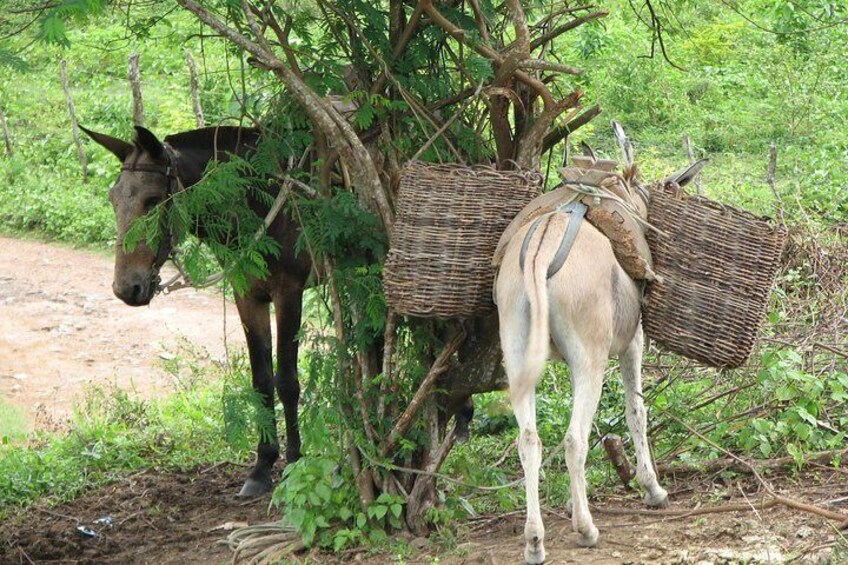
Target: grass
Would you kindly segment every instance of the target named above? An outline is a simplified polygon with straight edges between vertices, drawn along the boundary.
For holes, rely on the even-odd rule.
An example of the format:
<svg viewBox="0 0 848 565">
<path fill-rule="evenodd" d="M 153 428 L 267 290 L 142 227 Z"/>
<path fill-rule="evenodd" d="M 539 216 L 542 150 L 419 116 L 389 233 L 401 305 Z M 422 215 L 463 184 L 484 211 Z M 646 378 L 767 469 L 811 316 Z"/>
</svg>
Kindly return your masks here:
<svg viewBox="0 0 848 565">
<path fill-rule="evenodd" d="M 203 464 L 242 460 L 247 457 L 253 434 L 246 430 L 240 436 L 244 440 L 230 441 L 232 434 L 225 433 L 224 399 L 234 388 L 232 383 L 244 381 L 243 364 L 239 364 L 235 371 L 225 371 L 219 368 L 190 366 L 192 373 L 172 395 L 162 399 L 142 400 L 119 389 L 94 388 L 87 391 L 84 401 L 76 409 L 68 431 L 64 433 L 34 433 L 24 442 L 5 441 L 0 448 L 0 519 L 14 508 L 25 507 L 39 500 L 59 503 L 73 499 L 81 493 L 143 468 L 170 469 L 187 469 Z M 15 426 L 21 419 L 0 405 L 0 429 L 6 437 L 21 437 Z M 252 429 L 254 421 L 248 416 L 239 420 Z"/>
<path fill-rule="evenodd" d="M 27 429 L 26 418 L 22 410 L 17 407 L 12 405 L 0 398 L 0 442 L 4 445 L 19 441 L 25 438 Z"/>
</svg>

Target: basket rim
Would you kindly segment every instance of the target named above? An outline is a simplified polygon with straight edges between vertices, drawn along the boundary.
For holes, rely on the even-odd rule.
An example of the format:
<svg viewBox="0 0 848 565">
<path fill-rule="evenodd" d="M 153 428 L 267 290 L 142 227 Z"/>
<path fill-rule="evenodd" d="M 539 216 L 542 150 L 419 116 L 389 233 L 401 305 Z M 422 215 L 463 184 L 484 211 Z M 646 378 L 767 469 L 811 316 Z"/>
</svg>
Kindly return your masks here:
<svg viewBox="0 0 848 565">
<path fill-rule="evenodd" d="M 695 194 L 691 194 L 675 183 L 671 182 L 657 183 L 650 191 L 663 193 L 675 200 L 686 202 L 694 202 L 717 211 L 723 214 L 738 217 L 748 220 L 766 223 L 771 229 L 772 233 L 779 233 L 782 235 L 788 234 L 788 228 L 785 222 L 782 218 L 776 218 L 766 215 L 758 215 L 746 210 L 719 202 L 711 199 L 703 195 Z"/>
</svg>

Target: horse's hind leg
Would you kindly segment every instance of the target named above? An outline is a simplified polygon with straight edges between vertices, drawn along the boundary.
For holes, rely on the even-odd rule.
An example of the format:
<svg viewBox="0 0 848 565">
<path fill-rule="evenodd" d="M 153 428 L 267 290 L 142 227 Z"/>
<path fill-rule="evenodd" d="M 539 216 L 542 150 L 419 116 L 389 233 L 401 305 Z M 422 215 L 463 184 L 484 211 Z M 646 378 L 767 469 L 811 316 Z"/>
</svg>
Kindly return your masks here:
<svg viewBox="0 0 848 565">
<path fill-rule="evenodd" d="M 300 390 L 297 371 L 298 351 L 299 343 L 296 335 L 300 331 L 303 288 L 299 287 L 283 289 L 274 298 L 276 313 L 278 370 L 275 376 L 275 382 L 280 399 L 283 405 L 286 429 L 286 461 L 291 463 L 299 459 L 301 444 L 298 421 L 298 407 Z"/>
<path fill-rule="evenodd" d="M 637 468 L 636 477 L 639 484 L 646 489 L 645 502 L 647 506 L 657 508 L 666 507 L 668 503 L 668 496 L 666 490 L 659 485 L 653 466 L 647 438 L 647 423 L 646 412 L 642 396 L 641 363 L 643 344 L 643 332 L 640 324 L 633 339 L 626 350 L 620 357 L 620 362 L 625 389 L 626 407 L 626 420 L 633 439 L 637 462 Z"/>
<path fill-rule="evenodd" d="M 239 496 L 255 496 L 270 491 L 273 485 L 271 475 L 273 465 L 279 457 L 279 449 L 276 433 L 276 423 L 274 411 L 274 399 L 270 320 L 268 303 L 249 297 L 237 297 L 236 304 L 246 337 L 252 374 L 253 389 L 262 397 L 262 407 L 267 413 L 259 421 L 265 423 L 270 419 L 270 429 L 260 429 L 256 463 L 240 491 Z"/>
</svg>

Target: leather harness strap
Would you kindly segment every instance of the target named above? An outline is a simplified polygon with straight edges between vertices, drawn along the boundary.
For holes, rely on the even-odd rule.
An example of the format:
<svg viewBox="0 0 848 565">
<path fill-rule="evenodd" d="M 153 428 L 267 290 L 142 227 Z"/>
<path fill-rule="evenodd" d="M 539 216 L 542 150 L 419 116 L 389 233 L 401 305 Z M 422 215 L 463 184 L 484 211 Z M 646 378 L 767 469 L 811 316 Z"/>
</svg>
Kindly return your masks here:
<svg viewBox="0 0 848 565">
<path fill-rule="evenodd" d="M 549 279 L 561 269 L 570 252 L 586 214 L 588 206 L 578 200 L 574 200 L 562 205 L 555 210 L 541 216 L 534 221 L 524 238 L 520 251 L 519 261 L 520 267 L 523 273 L 527 251 L 531 240 L 542 220 L 558 213 L 570 213 L 571 217 L 559 247 L 548 267 L 547 278 Z"/>
</svg>

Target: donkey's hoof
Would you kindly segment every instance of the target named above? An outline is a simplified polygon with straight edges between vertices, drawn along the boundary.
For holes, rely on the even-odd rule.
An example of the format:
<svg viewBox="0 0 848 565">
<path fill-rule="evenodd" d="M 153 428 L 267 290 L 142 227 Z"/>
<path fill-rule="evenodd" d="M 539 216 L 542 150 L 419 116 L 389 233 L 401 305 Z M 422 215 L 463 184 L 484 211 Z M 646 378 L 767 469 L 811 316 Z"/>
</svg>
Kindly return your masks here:
<svg viewBox="0 0 848 565">
<path fill-rule="evenodd" d="M 656 509 L 660 509 L 667 508 L 669 505 L 668 494 L 664 489 L 660 489 L 659 492 L 653 495 L 649 493 L 645 495 L 644 502 L 648 508 Z"/>
<path fill-rule="evenodd" d="M 579 546 L 589 548 L 594 547 L 597 545 L 599 538 L 599 531 L 593 524 L 590 529 L 586 532 L 578 532 L 579 536 L 577 542 Z"/>
<path fill-rule="evenodd" d="M 244 484 L 237 497 L 245 498 L 249 498 L 263 495 L 271 491 L 273 487 L 273 484 L 270 478 L 266 479 L 260 479 L 248 478 Z"/>
<path fill-rule="evenodd" d="M 525 547 L 524 558 L 525 556 L 525 563 L 529 565 L 539 565 L 545 562 L 546 556 L 543 542 L 537 538 L 534 542 L 528 542 Z"/>
</svg>

